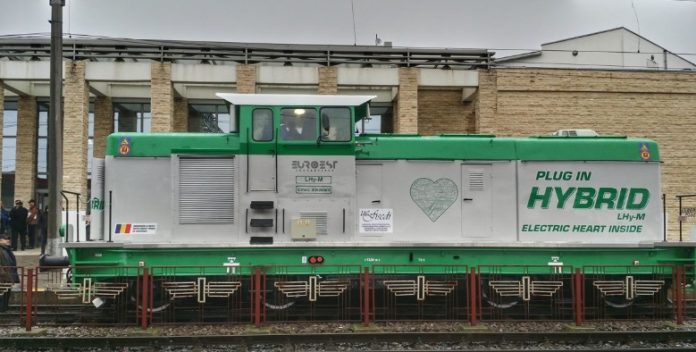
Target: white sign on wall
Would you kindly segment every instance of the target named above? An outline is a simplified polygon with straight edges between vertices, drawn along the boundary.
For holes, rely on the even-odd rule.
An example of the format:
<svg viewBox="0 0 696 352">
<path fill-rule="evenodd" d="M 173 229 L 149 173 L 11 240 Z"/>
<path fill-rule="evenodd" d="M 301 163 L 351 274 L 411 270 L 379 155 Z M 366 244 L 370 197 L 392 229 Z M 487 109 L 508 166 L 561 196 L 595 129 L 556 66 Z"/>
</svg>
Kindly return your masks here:
<svg viewBox="0 0 696 352">
<path fill-rule="evenodd" d="M 388 234 L 393 233 L 393 209 L 369 208 L 361 208 L 359 211 L 359 228 L 361 233 L 376 234 Z"/>
</svg>

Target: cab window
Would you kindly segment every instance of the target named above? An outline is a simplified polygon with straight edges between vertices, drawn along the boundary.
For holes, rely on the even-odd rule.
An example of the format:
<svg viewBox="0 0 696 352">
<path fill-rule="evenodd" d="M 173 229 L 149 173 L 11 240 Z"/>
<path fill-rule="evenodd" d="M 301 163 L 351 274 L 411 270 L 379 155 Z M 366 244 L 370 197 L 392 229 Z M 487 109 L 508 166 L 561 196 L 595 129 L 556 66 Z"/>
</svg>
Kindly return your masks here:
<svg viewBox="0 0 696 352">
<path fill-rule="evenodd" d="M 285 141 L 317 141 L 317 118 L 316 110 L 312 108 L 285 108 L 281 110 L 281 122 L 280 131 L 281 139 Z"/>
<path fill-rule="evenodd" d="M 252 134 L 254 141 L 273 141 L 273 117 L 271 109 L 257 109 L 253 111 L 252 120 Z"/>
<path fill-rule="evenodd" d="M 341 141 L 343 142 L 350 141 L 352 135 L 351 112 L 349 108 L 325 108 L 321 109 L 321 137 L 322 141 Z"/>
</svg>

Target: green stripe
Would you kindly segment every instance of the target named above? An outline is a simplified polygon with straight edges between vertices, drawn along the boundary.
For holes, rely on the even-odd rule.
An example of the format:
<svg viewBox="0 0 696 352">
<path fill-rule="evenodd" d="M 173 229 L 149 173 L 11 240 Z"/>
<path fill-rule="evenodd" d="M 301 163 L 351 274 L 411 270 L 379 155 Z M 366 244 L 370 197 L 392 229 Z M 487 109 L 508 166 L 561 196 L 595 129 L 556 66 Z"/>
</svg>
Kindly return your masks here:
<svg viewBox="0 0 696 352">
<path fill-rule="evenodd" d="M 355 144 L 349 143 L 310 142 L 300 143 L 279 143 L 276 148 L 276 143 L 242 143 L 238 133 L 222 134 L 190 133 L 152 133 L 148 134 L 134 133 L 119 133 L 108 136 L 107 147 L 107 155 L 138 157 L 169 156 L 173 154 L 208 154 L 303 155 L 355 155 L 357 159 L 368 160 L 411 159 L 430 160 L 512 160 L 547 161 L 660 161 L 658 145 L 653 140 L 618 137 L 582 137 L 578 138 L 562 137 L 499 138 L 487 136 L 446 135 L 442 136 L 392 135 L 367 135 L 358 137 Z M 127 155 L 121 154 L 121 144 L 126 139 L 130 143 Z M 641 148 L 644 144 L 650 157 L 645 158 L 641 154 Z"/>
</svg>

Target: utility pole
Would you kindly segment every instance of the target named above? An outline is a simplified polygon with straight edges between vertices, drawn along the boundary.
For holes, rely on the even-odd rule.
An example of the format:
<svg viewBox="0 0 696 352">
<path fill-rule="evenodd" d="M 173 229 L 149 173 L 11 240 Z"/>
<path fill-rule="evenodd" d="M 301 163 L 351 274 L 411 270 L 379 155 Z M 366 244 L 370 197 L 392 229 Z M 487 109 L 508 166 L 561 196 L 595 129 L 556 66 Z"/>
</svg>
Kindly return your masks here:
<svg viewBox="0 0 696 352">
<path fill-rule="evenodd" d="M 62 252 L 59 246 L 59 229 L 61 221 L 61 196 L 63 144 L 62 142 L 63 134 L 62 81 L 63 67 L 62 54 L 63 44 L 62 40 L 63 12 L 65 0 L 48 0 L 52 8 L 51 25 L 50 87 L 50 104 L 48 124 L 48 185 L 49 191 L 48 230 L 47 255 L 52 256 L 61 256 Z"/>
</svg>

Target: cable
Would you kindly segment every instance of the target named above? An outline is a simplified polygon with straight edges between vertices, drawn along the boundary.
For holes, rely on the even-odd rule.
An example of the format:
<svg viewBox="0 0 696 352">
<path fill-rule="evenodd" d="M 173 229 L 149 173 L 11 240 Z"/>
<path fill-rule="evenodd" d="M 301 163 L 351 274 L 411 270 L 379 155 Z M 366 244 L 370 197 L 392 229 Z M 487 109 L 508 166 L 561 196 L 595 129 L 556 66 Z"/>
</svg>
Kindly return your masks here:
<svg viewBox="0 0 696 352">
<path fill-rule="evenodd" d="M 638 35 L 638 47 L 637 52 L 640 53 L 641 39 L 642 38 L 640 34 L 641 34 L 640 28 L 640 24 L 636 9 L 635 10 L 634 0 L 631 0 L 631 6 L 637 23 Z"/>
</svg>

